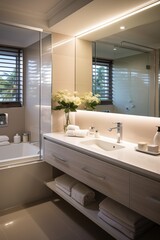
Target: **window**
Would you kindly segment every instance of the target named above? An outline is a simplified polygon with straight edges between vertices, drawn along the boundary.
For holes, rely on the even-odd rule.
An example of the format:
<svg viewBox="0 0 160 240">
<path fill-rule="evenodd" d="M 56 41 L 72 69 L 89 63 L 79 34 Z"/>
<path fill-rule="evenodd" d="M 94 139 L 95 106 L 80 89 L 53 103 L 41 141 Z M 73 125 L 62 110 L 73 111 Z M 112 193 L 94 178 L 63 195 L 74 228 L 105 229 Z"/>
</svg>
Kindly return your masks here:
<svg viewBox="0 0 160 240">
<path fill-rule="evenodd" d="M 100 94 L 101 104 L 112 104 L 112 60 L 101 59 L 97 58 L 93 58 L 92 67 L 92 90 L 93 94 Z"/>
<path fill-rule="evenodd" d="M 21 49 L 8 47 L 0 46 L 0 107 L 18 107 L 22 106 L 23 100 L 23 50 Z"/>
</svg>

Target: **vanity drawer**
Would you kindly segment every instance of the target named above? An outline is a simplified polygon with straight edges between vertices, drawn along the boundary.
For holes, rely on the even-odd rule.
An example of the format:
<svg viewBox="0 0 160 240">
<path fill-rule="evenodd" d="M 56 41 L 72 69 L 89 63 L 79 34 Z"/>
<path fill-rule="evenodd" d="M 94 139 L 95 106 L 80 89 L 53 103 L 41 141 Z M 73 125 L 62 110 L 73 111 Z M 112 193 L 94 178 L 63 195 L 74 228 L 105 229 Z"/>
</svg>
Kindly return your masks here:
<svg viewBox="0 0 160 240">
<path fill-rule="evenodd" d="M 129 173 L 126 171 L 122 169 L 107 163 L 94 158 L 90 159 L 86 157 L 82 167 L 81 166 L 81 171 L 83 175 L 84 181 L 92 187 L 96 189 L 105 195 L 125 205 L 125 206 L 129 206 Z"/>
<path fill-rule="evenodd" d="M 127 206 L 129 206 L 129 173 L 126 171 L 120 168 L 107 163 L 102 161 L 95 158 L 63 146 L 47 140 L 44 140 L 45 144 L 44 149 L 44 160 L 50 164 L 63 171 L 66 173 L 71 175 L 79 180 L 84 183 L 98 191 Z"/>
<path fill-rule="evenodd" d="M 160 224 L 160 182 L 157 182 L 153 180 L 134 174 L 131 174 L 131 180 L 130 182 L 131 186 L 130 191 L 131 189 L 130 200 L 130 205 L 132 209 L 136 211 L 150 219 Z"/>
<path fill-rule="evenodd" d="M 57 144 L 53 142 L 46 140 L 44 140 L 44 152 L 43 156 L 44 160 L 45 161 L 53 166 L 66 173 L 71 174 L 74 166 L 72 163 L 72 157 L 70 157 L 70 153 L 69 153 L 67 148 L 64 147 L 59 144 Z M 71 166 L 73 165 L 73 167 Z"/>
</svg>

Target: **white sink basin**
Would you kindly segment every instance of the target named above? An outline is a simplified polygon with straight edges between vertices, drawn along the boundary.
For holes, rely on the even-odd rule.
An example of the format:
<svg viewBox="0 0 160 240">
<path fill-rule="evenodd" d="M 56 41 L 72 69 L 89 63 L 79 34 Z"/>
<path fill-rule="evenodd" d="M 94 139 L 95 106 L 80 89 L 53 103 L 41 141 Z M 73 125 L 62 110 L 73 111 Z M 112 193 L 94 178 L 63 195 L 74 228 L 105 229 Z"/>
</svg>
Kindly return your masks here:
<svg viewBox="0 0 160 240">
<path fill-rule="evenodd" d="M 123 148 L 125 147 L 117 143 L 113 143 L 100 139 L 91 139 L 87 140 L 81 141 L 81 144 L 85 145 L 83 146 L 89 147 L 89 149 L 101 150 L 108 151 L 113 151 L 118 150 Z"/>
</svg>

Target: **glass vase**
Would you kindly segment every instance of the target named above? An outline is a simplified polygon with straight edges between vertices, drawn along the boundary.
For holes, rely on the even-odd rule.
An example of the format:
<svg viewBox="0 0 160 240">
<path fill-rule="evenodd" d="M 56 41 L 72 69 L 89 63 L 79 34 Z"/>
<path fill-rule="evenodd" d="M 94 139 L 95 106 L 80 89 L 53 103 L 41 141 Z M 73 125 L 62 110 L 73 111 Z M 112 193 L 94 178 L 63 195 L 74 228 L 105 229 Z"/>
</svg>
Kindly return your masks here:
<svg viewBox="0 0 160 240">
<path fill-rule="evenodd" d="M 65 118 L 64 131 L 65 133 L 67 131 L 67 127 L 70 123 L 70 111 L 66 112 L 65 113 Z"/>
</svg>

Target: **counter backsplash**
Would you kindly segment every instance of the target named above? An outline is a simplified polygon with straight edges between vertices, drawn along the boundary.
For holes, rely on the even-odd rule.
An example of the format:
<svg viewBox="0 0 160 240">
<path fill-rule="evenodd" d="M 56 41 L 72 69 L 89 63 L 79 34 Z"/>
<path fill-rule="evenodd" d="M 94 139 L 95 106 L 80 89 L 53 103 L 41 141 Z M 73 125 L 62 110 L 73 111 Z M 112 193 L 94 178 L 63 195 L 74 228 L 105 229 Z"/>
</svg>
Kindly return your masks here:
<svg viewBox="0 0 160 240">
<path fill-rule="evenodd" d="M 122 122 L 123 128 L 123 135 L 122 139 L 126 141 L 129 141 L 135 143 L 142 141 L 144 141 L 150 144 L 154 143 L 153 142 L 153 138 L 155 134 L 157 129 L 156 126 L 160 125 L 160 119 L 157 117 L 149 117 L 130 115 L 118 114 L 89 111 L 78 110 L 75 114 L 75 124 L 80 126 L 81 129 L 89 129 L 89 127 L 93 126 L 99 131 L 100 135 L 102 135 L 116 139 L 116 130 L 110 131 L 109 133 L 108 128 L 114 127 L 114 123 L 118 122 Z"/>
</svg>

